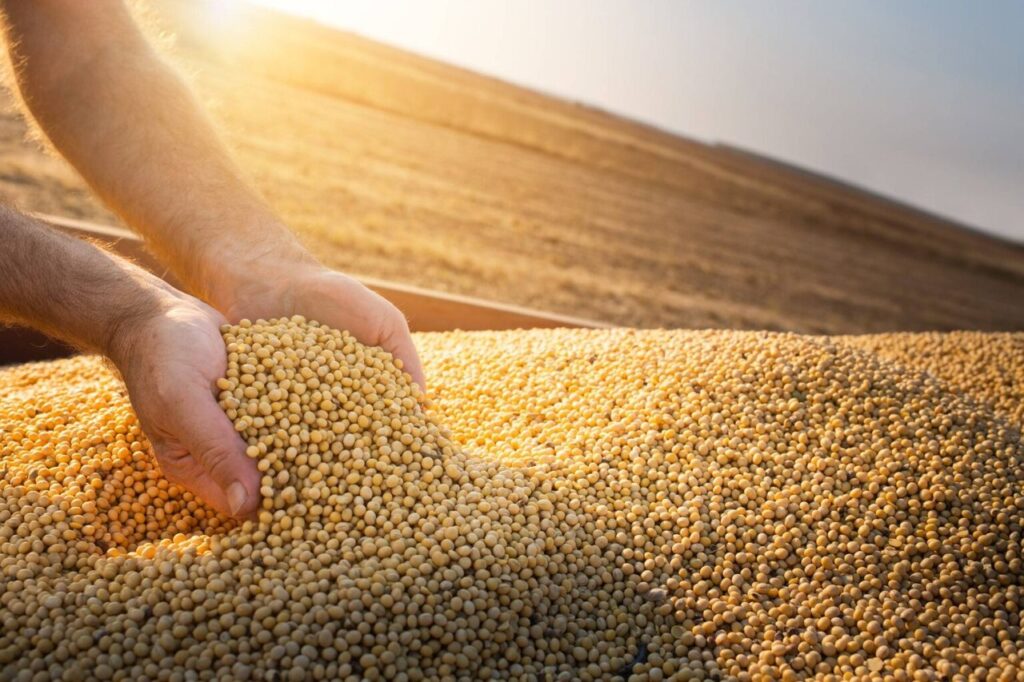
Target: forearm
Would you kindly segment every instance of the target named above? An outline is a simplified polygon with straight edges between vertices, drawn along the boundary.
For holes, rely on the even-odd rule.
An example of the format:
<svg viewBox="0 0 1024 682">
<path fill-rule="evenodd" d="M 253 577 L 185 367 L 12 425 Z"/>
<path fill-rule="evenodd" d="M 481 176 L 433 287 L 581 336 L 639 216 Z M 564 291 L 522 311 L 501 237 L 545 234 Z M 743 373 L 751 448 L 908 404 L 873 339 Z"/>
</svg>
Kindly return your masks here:
<svg viewBox="0 0 1024 682">
<path fill-rule="evenodd" d="M 74 345 L 107 355 L 119 370 L 141 424 L 166 477 L 188 489 L 224 513 L 247 516 L 258 506 L 260 474 L 245 453 L 245 445 L 214 401 L 214 382 L 226 372 L 226 353 L 218 327 L 226 321 L 212 309 L 143 270 L 92 245 L 60 233 L 5 208 L 0 208 L 0 322 L 14 322 L 32 326 Z"/>
<path fill-rule="evenodd" d="M 301 314 L 352 332 L 364 343 L 383 346 L 405 363 L 415 381 L 424 386 L 423 372 L 405 318 L 393 305 L 355 280 L 320 266 L 244 181 L 184 83 L 149 47 L 120 0 L 1 0 L 8 43 L 23 98 L 49 139 L 113 208 L 141 234 L 186 288 L 218 309 L 229 320 Z"/>
<path fill-rule="evenodd" d="M 144 236 L 157 254 L 191 291 L 217 305 L 226 304 L 234 274 L 268 253 L 292 252 L 299 261 L 309 258 L 255 192 L 244 182 L 211 125 L 180 78 L 153 52 L 121 3 L 105 3 L 102 11 L 79 9 L 92 3 L 80 3 L 68 11 L 84 13 L 76 25 L 63 13 L 46 17 L 45 26 L 39 26 L 39 8 L 26 8 L 36 3 L 7 3 L 7 25 L 20 91 L 35 119 L 57 149 L 79 170 L 92 187 L 125 221 Z M 103 26 L 91 20 L 102 13 Z M 59 54 L 53 51 L 54 42 L 62 45 Z"/>
<path fill-rule="evenodd" d="M 67 236 L 10 209 L 0 207 L 0 322 L 15 323 L 35 328 L 77 347 L 107 355 L 116 360 L 122 353 L 126 341 L 139 323 L 158 314 L 178 293 L 151 274 L 89 243 Z"/>
</svg>

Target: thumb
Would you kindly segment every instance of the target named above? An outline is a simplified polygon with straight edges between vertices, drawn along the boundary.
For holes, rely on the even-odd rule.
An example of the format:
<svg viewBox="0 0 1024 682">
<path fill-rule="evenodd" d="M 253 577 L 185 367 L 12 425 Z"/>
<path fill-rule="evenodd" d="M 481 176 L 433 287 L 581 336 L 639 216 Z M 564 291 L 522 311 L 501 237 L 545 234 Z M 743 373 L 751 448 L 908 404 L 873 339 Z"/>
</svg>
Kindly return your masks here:
<svg viewBox="0 0 1024 682">
<path fill-rule="evenodd" d="M 391 313 L 382 330 L 379 334 L 379 345 L 389 352 L 402 362 L 403 370 L 409 374 L 422 391 L 426 391 L 424 372 L 407 322 L 403 314 L 395 307 L 387 304 Z"/>
<path fill-rule="evenodd" d="M 399 333 L 389 339 L 385 348 L 397 358 L 402 361 L 403 369 L 410 374 L 413 380 L 422 390 L 426 390 L 425 378 L 421 362 L 410 334 L 407 329 L 403 333 Z"/>
<path fill-rule="evenodd" d="M 254 461 L 245 454 L 246 445 L 210 392 L 204 390 L 182 403 L 180 439 L 181 444 L 200 465 L 203 471 L 215 485 L 222 497 L 215 506 L 227 509 L 233 517 L 251 516 L 258 508 L 260 501 L 259 487 L 261 478 Z M 183 481 L 184 485 L 191 487 L 191 482 Z"/>
</svg>

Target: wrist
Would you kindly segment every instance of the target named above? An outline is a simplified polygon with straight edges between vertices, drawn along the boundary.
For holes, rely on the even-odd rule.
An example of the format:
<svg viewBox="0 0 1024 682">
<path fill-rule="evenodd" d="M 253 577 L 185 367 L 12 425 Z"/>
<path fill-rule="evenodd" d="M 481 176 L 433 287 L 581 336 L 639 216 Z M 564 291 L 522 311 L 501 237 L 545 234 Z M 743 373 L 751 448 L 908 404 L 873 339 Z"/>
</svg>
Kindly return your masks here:
<svg viewBox="0 0 1024 682">
<path fill-rule="evenodd" d="M 268 242 L 236 248 L 226 256 L 219 269 L 210 271 L 206 290 L 208 302 L 233 322 L 242 318 L 262 315 L 262 302 L 281 308 L 280 312 L 272 314 L 289 314 L 291 290 L 296 280 L 305 275 L 315 273 L 322 269 L 322 265 L 289 234 L 287 238 L 274 243 Z"/>
<path fill-rule="evenodd" d="M 154 325 L 176 308 L 186 306 L 191 297 L 179 292 L 149 273 L 142 273 L 139 277 L 143 280 L 137 295 L 113 309 L 106 322 L 99 350 L 112 361 L 123 374 L 132 363 L 138 348 L 145 346 L 147 337 L 151 336 Z"/>
<path fill-rule="evenodd" d="M 100 350 L 124 374 L 136 349 L 140 345 L 141 329 L 161 313 L 162 306 L 158 296 L 133 302 L 114 311 L 106 326 L 104 338 Z"/>
</svg>

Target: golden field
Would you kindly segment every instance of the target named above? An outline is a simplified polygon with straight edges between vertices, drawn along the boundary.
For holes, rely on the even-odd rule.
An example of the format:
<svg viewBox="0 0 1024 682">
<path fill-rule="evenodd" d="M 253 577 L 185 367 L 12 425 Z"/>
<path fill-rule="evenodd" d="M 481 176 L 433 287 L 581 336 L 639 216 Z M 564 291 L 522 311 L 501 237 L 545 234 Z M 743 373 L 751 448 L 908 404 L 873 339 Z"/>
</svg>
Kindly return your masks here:
<svg viewBox="0 0 1024 682">
<path fill-rule="evenodd" d="M 753 328 L 828 333 L 934 329 L 1020 329 L 1024 323 L 1024 249 L 845 186 L 719 146 L 707 145 L 407 53 L 346 33 L 260 10 L 239 8 L 228 24 L 211 25 L 201 3 L 178 0 L 142 8 L 150 28 L 197 89 L 253 183 L 325 262 L 350 272 L 632 326 Z M 0 196 L 28 209 L 105 221 L 115 220 L 94 202 L 75 173 L 26 138 L 26 127 L 10 102 L 0 116 Z"/>
</svg>

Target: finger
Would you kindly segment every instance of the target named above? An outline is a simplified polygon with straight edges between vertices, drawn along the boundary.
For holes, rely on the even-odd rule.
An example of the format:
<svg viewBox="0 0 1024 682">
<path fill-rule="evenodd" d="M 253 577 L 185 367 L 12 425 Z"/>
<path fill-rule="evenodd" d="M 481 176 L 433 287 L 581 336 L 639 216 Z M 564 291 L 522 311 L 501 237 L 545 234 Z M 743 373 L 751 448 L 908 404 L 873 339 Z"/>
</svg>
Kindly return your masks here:
<svg viewBox="0 0 1024 682">
<path fill-rule="evenodd" d="M 206 474 L 220 490 L 228 513 L 236 517 L 250 516 L 255 513 L 260 501 L 259 487 L 261 479 L 254 460 L 245 455 L 245 443 L 215 400 L 210 390 L 199 390 L 182 402 L 182 410 L 179 421 L 181 443 L 199 463 Z"/>
<path fill-rule="evenodd" d="M 403 318 L 401 318 L 401 325 L 386 337 L 382 346 L 402 362 L 404 371 L 408 372 L 422 391 L 426 388 L 423 368 L 409 330 Z"/>
<path fill-rule="evenodd" d="M 196 458 L 192 457 L 180 444 L 154 444 L 154 449 L 162 474 L 172 483 L 187 490 L 211 507 L 225 515 L 231 515 L 227 498 L 223 490 L 216 484 Z"/>
<path fill-rule="evenodd" d="M 403 369 L 411 375 L 413 381 L 418 385 L 421 390 L 426 390 L 426 386 L 425 377 L 421 362 L 411 337 L 407 336 L 403 339 L 400 339 L 390 351 L 396 357 L 402 360 L 403 365 Z"/>
</svg>

